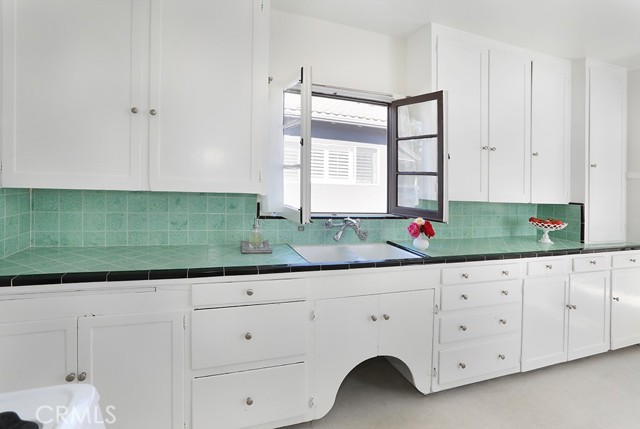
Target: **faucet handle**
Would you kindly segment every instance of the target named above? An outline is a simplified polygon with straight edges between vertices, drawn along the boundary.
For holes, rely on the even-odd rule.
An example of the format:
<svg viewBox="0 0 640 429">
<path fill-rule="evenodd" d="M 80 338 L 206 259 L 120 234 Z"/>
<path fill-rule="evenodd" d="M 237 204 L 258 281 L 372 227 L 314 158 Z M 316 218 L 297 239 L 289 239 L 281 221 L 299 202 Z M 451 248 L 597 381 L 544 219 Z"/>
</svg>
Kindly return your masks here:
<svg viewBox="0 0 640 429">
<path fill-rule="evenodd" d="M 367 240 L 368 236 L 368 230 L 364 229 L 361 229 L 357 234 L 358 238 L 363 241 Z"/>
</svg>

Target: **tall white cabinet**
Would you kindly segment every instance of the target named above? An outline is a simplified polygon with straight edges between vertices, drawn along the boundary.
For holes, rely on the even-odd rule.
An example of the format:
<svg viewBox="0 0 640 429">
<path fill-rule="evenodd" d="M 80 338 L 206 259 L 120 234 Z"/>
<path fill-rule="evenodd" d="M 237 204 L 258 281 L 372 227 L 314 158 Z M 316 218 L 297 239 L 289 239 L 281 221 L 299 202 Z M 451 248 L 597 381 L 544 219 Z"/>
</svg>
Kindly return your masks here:
<svg viewBox="0 0 640 429">
<path fill-rule="evenodd" d="M 588 59 L 574 62 L 573 66 L 572 137 L 572 200 L 585 203 L 585 242 L 601 242 L 624 241 L 626 237 L 626 179 L 627 73 L 625 69 Z"/>
<path fill-rule="evenodd" d="M 266 126 L 269 0 L 244 0 L 229 2 L 162 0 L 132 0 L 109 2 L 98 0 L 52 0 L 45 3 L 29 0 L 2 0 L 2 112 L 3 182 L 4 186 L 54 188 L 199 191 L 206 192 L 259 192 L 261 188 L 261 152 Z"/>
</svg>

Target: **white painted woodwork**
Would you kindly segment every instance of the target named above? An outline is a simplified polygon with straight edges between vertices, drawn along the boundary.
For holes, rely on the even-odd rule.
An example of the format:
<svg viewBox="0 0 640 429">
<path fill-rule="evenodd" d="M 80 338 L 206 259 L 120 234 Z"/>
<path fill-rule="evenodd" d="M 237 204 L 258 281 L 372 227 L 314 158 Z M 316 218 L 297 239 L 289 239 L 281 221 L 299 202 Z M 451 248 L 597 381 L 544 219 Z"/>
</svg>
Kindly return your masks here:
<svg viewBox="0 0 640 429">
<path fill-rule="evenodd" d="M 192 315 L 192 369 L 198 369 L 216 367 L 235 364 L 254 363 L 262 360 L 298 356 L 299 361 L 306 350 L 306 333 L 305 322 L 307 318 L 306 303 L 301 301 L 288 303 L 195 310 Z"/>
<path fill-rule="evenodd" d="M 490 263 L 488 264 L 478 264 L 470 266 L 456 264 L 455 268 L 446 268 L 442 269 L 442 284 L 463 284 L 492 281 L 506 280 L 520 277 L 520 264 L 516 263 L 494 264 Z"/>
<path fill-rule="evenodd" d="M 567 360 L 568 337 L 569 329 L 569 313 L 566 307 L 569 291 L 569 276 L 533 278 L 525 279 L 523 289 L 522 332 L 522 371 L 527 371 L 562 362 Z"/>
<path fill-rule="evenodd" d="M 489 202 L 529 202 L 531 173 L 530 167 L 531 93 L 531 60 L 525 55 L 491 49 L 489 55 L 489 197 Z"/>
<path fill-rule="evenodd" d="M 551 204 L 567 204 L 570 200 L 569 194 L 570 180 L 570 136 L 571 114 L 571 62 L 554 62 L 535 59 L 532 64 L 531 105 L 531 202 L 536 204 L 540 203 Z"/>
<path fill-rule="evenodd" d="M 610 268 L 610 256 L 606 255 L 598 255 L 594 254 L 586 257 L 577 257 L 573 259 L 573 272 L 584 272 L 601 270 Z"/>
<path fill-rule="evenodd" d="M 472 283 L 465 285 L 443 286 L 441 289 L 441 310 L 458 310 L 486 306 L 520 302 L 521 298 L 520 288 L 521 284 L 520 280 L 510 280 L 510 281 L 483 283 Z"/>
<path fill-rule="evenodd" d="M 96 0 L 55 0 L 44 2 L 29 0 L 5 0 L 2 4 L 2 107 L 3 185 L 14 187 L 95 189 L 139 189 L 141 177 L 141 152 L 146 134 L 144 129 L 147 91 L 143 84 L 147 63 L 149 36 L 147 3 L 131 0 L 113 2 Z M 134 107 L 140 109 L 137 115 L 129 110 Z"/>
<path fill-rule="evenodd" d="M 150 182 L 152 190 L 257 193 L 260 189 L 260 151 L 267 133 L 263 121 L 266 116 L 268 39 L 267 32 L 269 4 L 254 0 L 219 2 L 164 0 L 151 9 L 151 29 L 152 35 L 150 77 L 151 91 L 149 109 L 155 109 L 158 113 L 150 118 Z"/>
<path fill-rule="evenodd" d="M 192 429 L 204 429 L 216 427 L 228 429 L 250 428 L 255 426 L 266 427 L 278 427 L 277 422 L 288 418 L 305 415 L 308 402 L 306 391 L 306 369 L 304 363 L 197 378 L 192 383 Z"/>
<path fill-rule="evenodd" d="M 192 286 L 192 305 L 197 306 L 210 306 L 243 305 L 256 304 L 268 302 L 299 300 L 304 299 L 306 295 L 306 281 L 303 279 L 280 279 L 276 280 L 260 280 L 233 282 L 226 282 L 222 284 L 211 284 L 205 283 Z"/>
<path fill-rule="evenodd" d="M 627 252 L 619 254 L 614 254 L 611 259 L 613 268 L 621 268 L 636 267 L 640 267 L 640 252 Z"/>
<path fill-rule="evenodd" d="M 502 306 L 497 309 L 493 309 L 486 312 L 458 314 L 453 315 L 449 314 L 440 316 L 439 331 L 439 340 L 441 344 L 478 338 L 512 332 L 520 330 L 520 322 L 521 314 L 520 309 L 512 306 Z"/>
<path fill-rule="evenodd" d="M 488 60 L 489 52 L 487 47 L 473 41 L 437 36 L 436 82 L 434 90 L 445 89 L 448 95 L 447 110 L 445 114 L 447 122 L 447 139 L 449 158 L 447 166 L 449 200 L 474 201 L 488 201 L 488 130 L 487 126 L 488 104 Z"/>
<path fill-rule="evenodd" d="M 570 261 L 565 258 L 545 259 L 538 260 L 537 259 L 527 263 L 527 273 L 529 276 L 554 275 L 567 274 L 570 270 Z"/>
<path fill-rule="evenodd" d="M 612 350 L 640 343 L 640 269 L 626 269 L 612 270 L 611 279 L 611 348 Z"/>
<path fill-rule="evenodd" d="M 0 324 L 0 369 L 0 392 L 7 392 L 67 383 L 64 378 L 69 374 L 76 373 L 77 340 L 76 329 L 76 317 L 60 319 Z"/>
<path fill-rule="evenodd" d="M 86 382 L 95 386 L 100 395 L 100 402 L 104 416 L 106 407 L 113 406 L 112 414 L 116 416 L 116 426 L 121 428 L 160 429 L 174 429 L 184 425 L 184 348 L 183 312 L 159 313 L 85 317 L 78 318 L 78 373 L 87 372 Z"/>
</svg>

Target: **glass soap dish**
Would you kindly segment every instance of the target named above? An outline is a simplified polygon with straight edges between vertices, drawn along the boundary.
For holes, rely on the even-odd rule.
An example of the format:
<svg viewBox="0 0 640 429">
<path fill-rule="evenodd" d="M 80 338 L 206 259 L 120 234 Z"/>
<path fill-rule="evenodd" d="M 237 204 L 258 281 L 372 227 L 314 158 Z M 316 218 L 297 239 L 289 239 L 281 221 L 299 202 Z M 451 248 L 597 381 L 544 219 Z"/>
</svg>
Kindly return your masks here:
<svg viewBox="0 0 640 429">
<path fill-rule="evenodd" d="M 241 241 L 241 253 L 246 254 L 268 254 L 272 253 L 272 248 L 268 240 L 265 240 L 260 247 L 251 247 L 248 241 Z"/>
</svg>

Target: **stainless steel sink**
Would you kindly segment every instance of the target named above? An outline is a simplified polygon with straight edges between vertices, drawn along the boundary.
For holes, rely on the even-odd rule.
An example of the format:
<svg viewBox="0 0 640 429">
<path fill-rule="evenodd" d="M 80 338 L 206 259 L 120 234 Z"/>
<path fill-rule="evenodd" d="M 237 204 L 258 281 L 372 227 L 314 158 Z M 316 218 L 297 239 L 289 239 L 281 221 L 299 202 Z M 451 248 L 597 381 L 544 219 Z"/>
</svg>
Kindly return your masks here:
<svg viewBox="0 0 640 429">
<path fill-rule="evenodd" d="M 331 262 L 346 262 L 376 260 L 399 259 L 420 258 L 421 256 L 404 250 L 395 246 L 384 243 L 374 243 L 372 244 L 332 245 L 290 245 L 294 250 L 307 261 L 312 263 Z"/>
</svg>

